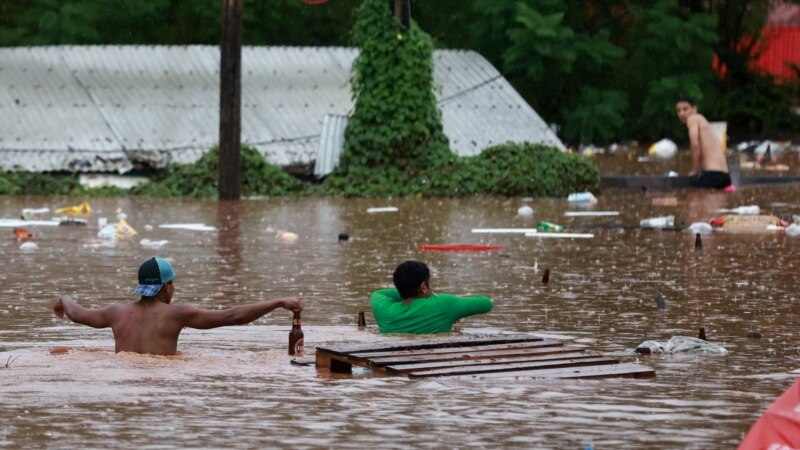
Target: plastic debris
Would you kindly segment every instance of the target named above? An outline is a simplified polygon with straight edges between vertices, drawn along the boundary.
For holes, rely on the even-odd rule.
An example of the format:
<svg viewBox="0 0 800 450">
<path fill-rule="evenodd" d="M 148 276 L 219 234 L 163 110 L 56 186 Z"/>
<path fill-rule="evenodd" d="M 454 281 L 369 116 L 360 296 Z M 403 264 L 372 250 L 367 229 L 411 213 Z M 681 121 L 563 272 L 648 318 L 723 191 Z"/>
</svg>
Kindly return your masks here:
<svg viewBox="0 0 800 450">
<path fill-rule="evenodd" d="M 159 225 L 159 228 L 172 229 L 182 229 L 196 231 L 216 231 L 216 228 L 200 223 L 185 223 L 181 224 L 163 224 Z"/>
<path fill-rule="evenodd" d="M 293 242 L 297 240 L 299 236 L 295 233 L 286 231 L 277 231 L 279 232 L 275 236 L 277 240 L 285 242 Z"/>
<path fill-rule="evenodd" d="M 537 232 L 537 228 L 474 228 L 470 231 L 473 233 L 494 234 L 520 234 L 533 233 Z"/>
<path fill-rule="evenodd" d="M 598 217 L 615 216 L 619 216 L 620 213 L 617 211 L 568 211 L 564 213 L 564 216 L 569 217 Z"/>
<path fill-rule="evenodd" d="M 725 355 L 729 352 L 724 347 L 698 338 L 685 336 L 675 336 L 665 343 L 650 340 L 642 342 L 636 349 L 637 353 L 648 353 L 639 349 L 649 349 L 649 353 L 656 354 L 673 353 L 695 353 L 719 355 Z"/>
<path fill-rule="evenodd" d="M 789 225 L 788 223 L 775 216 L 765 215 L 721 215 L 708 221 L 714 227 L 721 227 L 727 232 L 750 233 L 767 232 L 770 225 L 783 228 Z"/>
<path fill-rule="evenodd" d="M 677 146 L 674 142 L 669 139 L 662 139 L 652 144 L 648 149 L 648 155 L 655 156 L 661 159 L 669 159 L 675 156 L 677 152 Z"/>
<path fill-rule="evenodd" d="M 102 217 L 98 218 L 98 228 L 102 229 L 103 228 L 108 224 L 108 219 L 105 217 Z"/>
<path fill-rule="evenodd" d="M 49 212 L 50 208 L 45 207 L 43 208 L 23 208 L 21 215 L 23 219 L 28 220 L 38 216 L 40 216 Z"/>
<path fill-rule="evenodd" d="M 668 216 L 655 217 L 644 219 L 640 221 L 640 226 L 644 228 L 651 228 L 656 229 L 669 228 L 674 226 L 674 218 L 673 214 Z"/>
<path fill-rule="evenodd" d="M 25 242 L 20 245 L 19 249 L 23 251 L 34 251 L 39 249 L 38 245 L 36 243 L 32 242 Z"/>
<path fill-rule="evenodd" d="M 64 207 L 54 210 L 58 214 L 64 214 L 70 216 L 88 216 L 91 212 L 91 208 L 88 202 L 83 202 L 82 204 L 74 206 Z"/>
<path fill-rule="evenodd" d="M 111 224 L 107 224 L 98 232 L 97 237 L 101 239 L 116 239 L 116 230 L 115 225 Z"/>
<path fill-rule="evenodd" d="M 741 206 L 734 208 L 727 209 L 723 208 L 718 209 L 718 212 L 724 212 L 736 214 L 741 215 L 756 215 L 760 214 L 760 207 L 756 205 L 744 205 L 746 206 Z"/>
<path fill-rule="evenodd" d="M 595 234 L 589 233 L 580 233 L 558 232 L 536 232 L 532 233 L 526 233 L 525 236 L 527 237 L 550 238 L 593 238 Z"/>
<path fill-rule="evenodd" d="M 567 201 L 571 203 L 581 203 L 594 204 L 598 202 L 597 198 L 590 192 L 586 191 L 588 192 L 573 193 L 568 196 Z"/>
<path fill-rule="evenodd" d="M 658 292 L 657 296 L 656 297 L 656 303 L 657 309 L 666 309 L 667 307 L 666 301 L 664 297 L 661 292 Z"/>
<path fill-rule="evenodd" d="M 546 221 L 540 221 L 536 227 L 537 231 L 542 232 L 558 232 L 562 231 L 564 227 L 561 225 Z"/>
<path fill-rule="evenodd" d="M 534 212 L 533 208 L 530 208 L 532 207 L 526 205 L 526 206 L 519 207 L 517 211 L 517 215 L 522 216 L 532 216 Z"/>
<path fill-rule="evenodd" d="M 29 226 L 59 226 L 60 221 L 56 220 L 31 220 L 9 219 L 0 219 L 0 227 L 9 228 L 13 228 Z"/>
<path fill-rule="evenodd" d="M 787 235 L 793 237 L 800 235 L 800 225 L 794 223 L 786 227 L 784 231 Z"/>
<path fill-rule="evenodd" d="M 166 240 L 157 240 L 143 239 L 141 240 L 140 241 L 140 245 L 145 248 L 149 248 L 154 249 L 162 248 L 164 246 L 170 241 Z"/>
<path fill-rule="evenodd" d="M 713 227 L 709 223 L 703 222 L 695 222 L 690 225 L 686 230 L 688 232 L 698 234 L 709 234 L 713 232 Z"/>
<path fill-rule="evenodd" d="M 399 208 L 395 207 L 370 207 L 372 208 L 367 208 L 367 212 L 370 213 L 395 212 L 399 211 Z"/>
<path fill-rule="evenodd" d="M 671 170 L 666 173 L 665 174 L 666 177 L 678 177 L 679 175 L 679 173 Z"/>
<path fill-rule="evenodd" d="M 139 233 L 134 229 L 123 219 L 119 219 L 119 220 L 115 226 L 116 233 L 118 237 L 125 238 L 134 236 Z"/>
<path fill-rule="evenodd" d="M 23 241 L 34 237 L 34 233 L 22 228 L 14 228 L 13 231 L 18 241 Z"/>
</svg>

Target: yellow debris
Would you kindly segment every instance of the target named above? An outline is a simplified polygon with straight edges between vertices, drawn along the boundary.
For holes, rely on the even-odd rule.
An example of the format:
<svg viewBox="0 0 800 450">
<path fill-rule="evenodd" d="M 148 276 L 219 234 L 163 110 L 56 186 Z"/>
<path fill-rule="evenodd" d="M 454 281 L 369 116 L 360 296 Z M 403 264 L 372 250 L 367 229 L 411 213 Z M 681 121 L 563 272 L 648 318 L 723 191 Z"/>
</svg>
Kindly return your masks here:
<svg viewBox="0 0 800 450">
<path fill-rule="evenodd" d="M 82 204 L 75 206 L 63 207 L 55 210 L 56 214 L 65 214 L 69 216 L 88 216 L 91 212 L 91 208 L 88 202 L 83 202 Z"/>
</svg>

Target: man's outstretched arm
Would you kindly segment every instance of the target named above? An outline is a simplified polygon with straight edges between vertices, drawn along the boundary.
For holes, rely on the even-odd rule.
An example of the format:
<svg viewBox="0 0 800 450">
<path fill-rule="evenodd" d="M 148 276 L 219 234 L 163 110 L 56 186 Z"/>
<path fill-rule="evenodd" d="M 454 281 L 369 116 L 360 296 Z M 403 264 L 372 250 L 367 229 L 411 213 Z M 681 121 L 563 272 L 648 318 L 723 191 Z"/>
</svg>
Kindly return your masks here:
<svg viewBox="0 0 800 450">
<path fill-rule="evenodd" d="M 302 302 L 296 298 L 282 298 L 229 308 L 222 310 L 208 310 L 189 305 L 176 306 L 175 311 L 181 324 L 187 327 L 199 329 L 207 329 L 231 325 L 239 325 L 249 323 L 280 307 L 293 312 L 301 312 L 303 308 Z"/>
<path fill-rule="evenodd" d="M 62 318 L 66 315 L 73 322 L 97 328 L 101 328 L 110 327 L 114 316 L 118 309 L 119 305 L 108 305 L 99 309 L 84 308 L 77 303 L 70 295 L 61 295 L 53 305 L 53 310 L 55 315 Z"/>
</svg>

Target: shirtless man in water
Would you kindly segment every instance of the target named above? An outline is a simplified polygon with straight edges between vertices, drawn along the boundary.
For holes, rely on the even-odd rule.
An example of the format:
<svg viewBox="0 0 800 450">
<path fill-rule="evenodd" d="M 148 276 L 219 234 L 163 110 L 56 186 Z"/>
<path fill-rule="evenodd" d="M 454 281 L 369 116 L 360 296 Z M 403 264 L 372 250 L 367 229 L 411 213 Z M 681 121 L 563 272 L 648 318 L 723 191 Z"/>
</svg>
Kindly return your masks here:
<svg viewBox="0 0 800 450">
<path fill-rule="evenodd" d="M 691 186 L 696 187 L 722 189 L 731 184 L 725 153 L 722 148 L 721 139 L 714 131 L 704 116 L 698 113 L 694 100 L 690 97 L 686 96 L 679 98 L 676 104 L 676 112 L 679 119 L 687 126 L 690 142 L 692 157 L 692 169 L 689 175 L 691 179 Z"/>
<path fill-rule="evenodd" d="M 303 308 L 302 302 L 295 298 L 276 299 L 219 310 L 206 310 L 190 305 L 171 305 L 174 292 L 174 273 L 169 262 L 161 258 L 151 258 L 140 266 L 138 273 L 139 284 L 134 293 L 142 296 L 139 301 L 126 304 L 114 304 L 96 309 L 83 308 L 67 295 L 60 296 L 53 306 L 54 314 L 60 318 L 65 315 L 74 322 L 97 328 L 111 327 L 115 338 L 115 351 L 163 355 L 172 355 L 176 354 L 179 335 L 184 327 L 207 329 L 230 325 L 237 325 L 249 323 L 280 307 L 293 312 L 301 312 Z"/>
</svg>

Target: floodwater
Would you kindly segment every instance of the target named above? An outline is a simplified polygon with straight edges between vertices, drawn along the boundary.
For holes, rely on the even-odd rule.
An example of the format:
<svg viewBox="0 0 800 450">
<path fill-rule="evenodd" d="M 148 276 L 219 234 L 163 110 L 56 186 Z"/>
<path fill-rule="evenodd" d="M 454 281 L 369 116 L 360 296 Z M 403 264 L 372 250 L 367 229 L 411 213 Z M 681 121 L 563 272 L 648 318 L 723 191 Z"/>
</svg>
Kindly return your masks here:
<svg viewBox="0 0 800 450">
<path fill-rule="evenodd" d="M 717 233 L 703 237 L 703 251 L 694 250 L 694 234 L 623 227 L 650 216 L 675 214 L 678 224 L 713 218 L 718 208 L 758 203 L 768 214 L 800 214 L 800 186 L 744 186 L 735 193 L 606 191 L 591 210 L 620 210 L 620 217 L 564 217 L 563 212 L 577 208 L 560 199 L 479 198 L 450 200 L 254 199 L 239 202 L 133 199 L 95 199 L 89 227 L 39 227 L 36 251 L 22 252 L 10 229 L 0 229 L 3 263 L 0 273 L 0 448 L 39 448 L 526 448 L 733 448 L 772 400 L 791 384 L 800 365 L 798 281 L 800 240 L 777 232 L 756 235 Z M 704 325 L 709 339 L 729 349 L 727 357 L 690 354 L 641 357 L 642 362 L 656 368 L 657 378 L 642 380 L 431 379 L 375 378 L 362 371 L 352 378 L 332 378 L 309 367 L 292 366 L 286 351 L 291 314 L 280 309 L 250 325 L 203 331 L 185 330 L 175 358 L 113 353 L 112 331 L 79 326 L 54 317 L 49 306 L 59 293 L 73 294 L 82 305 L 94 307 L 131 300 L 139 262 L 154 255 L 172 258 L 177 276 L 175 301 L 216 309 L 268 298 L 299 295 L 304 301 L 303 326 L 308 352 L 321 345 L 398 339 L 356 329 L 356 313 L 364 309 L 373 325 L 367 299 L 372 290 L 390 285 L 393 268 L 404 259 L 421 259 L 432 267 L 434 290 L 460 294 L 483 293 L 495 299 L 493 312 L 461 321 L 466 332 L 506 331 L 541 333 L 631 362 L 637 360 L 632 350 L 645 339 L 665 340 L 674 335 L 693 335 Z M 530 227 L 544 219 L 595 234 L 593 239 L 547 239 L 470 233 L 473 227 Z M 93 248 L 83 245 L 97 234 L 97 217 L 114 217 L 120 208 L 141 235 L 111 248 Z M 24 207 L 55 207 L 78 203 L 83 199 L 0 197 L 0 217 L 15 218 Z M 505 245 L 500 253 L 422 253 L 416 244 L 479 243 Z M 194 231 L 157 228 L 160 223 L 210 224 L 220 231 Z M 651 206 L 653 198 L 672 195 L 679 199 L 676 207 Z M 170 241 L 158 251 L 140 247 L 139 238 Z M 300 237 L 293 243 L 275 240 L 278 229 L 296 232 Z M 367 207 L 398 206 L 398 213 L 368 214 Z M 533 218 L 516 217 L 517 208 L 526 204 L 535 209 Z M 552 269 L 549 289 L 540 284 L 543 268 Z M 659 311 L 654 300 L 660 290 L 668 307 Z M 338 244 L 337 234 L 344 232 L 353 237 L 349 244 Z M 762 339 L 746 338 L 747 331 L 760 331 Z"/>
</svg>

